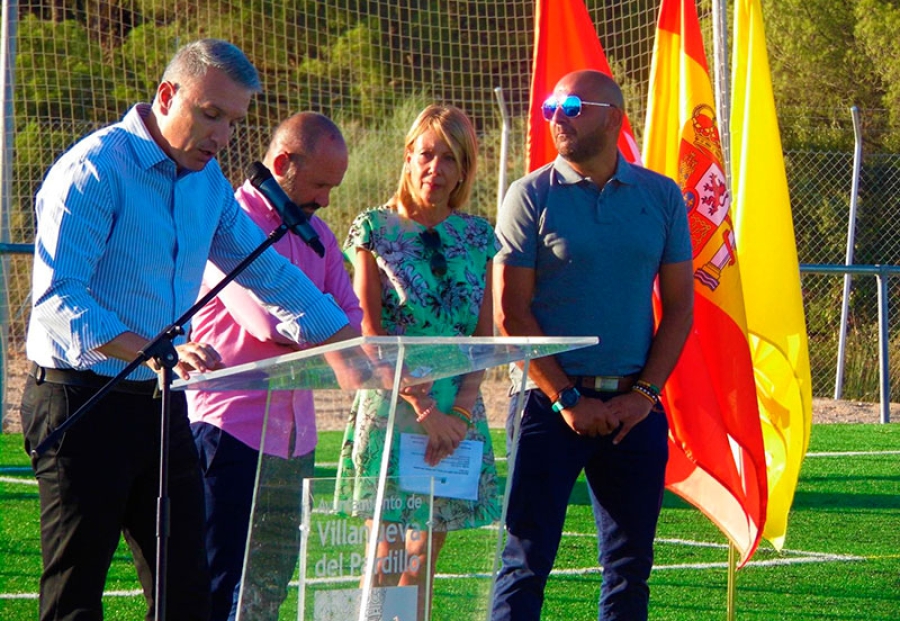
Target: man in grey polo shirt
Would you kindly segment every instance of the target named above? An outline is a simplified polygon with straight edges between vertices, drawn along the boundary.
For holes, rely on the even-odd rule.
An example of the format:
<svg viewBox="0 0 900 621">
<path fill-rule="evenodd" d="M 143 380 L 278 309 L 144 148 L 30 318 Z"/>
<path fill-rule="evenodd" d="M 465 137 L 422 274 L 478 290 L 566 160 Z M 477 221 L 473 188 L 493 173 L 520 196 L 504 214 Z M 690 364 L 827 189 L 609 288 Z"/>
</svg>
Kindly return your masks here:
<svg viewBox="0 0 900 621">
<path fill-rule="evenodd" d="M 599 560 L 603 568 L 599 620 L 646 620 L 655 530 L 661 506 L 667 457 L 667 421 L 657 396 L 678 358 L 692 323 L 693 294 L 691 245 L 685 206 L 678 186 L 670 179 L 626 162 L 616 146 L 624 114 L 622 92 L 610 77 L 589 69 L 564 75 L 543 107 L 559 155 L 556 160 L 512 184 L 499 214 L 497 232 L 503 248 L 495 258 L 495 318 L 503 336 L 598 336 L 599 345 L 532 361 L 529 372 L 533 387 L 525 401 L 507 512 L 508 538 L 493 601 L 493 621 L 539 619 L 545 586 L 557 552 L 569 497 L 578 475 L 586 472 L 599 536 Z M 654 331 L 652 292 L 657 276 L 662 310 L 661 322 Z M 516 413 L 511 410 L 508 426 L 511 436 Z"/>
</svg>

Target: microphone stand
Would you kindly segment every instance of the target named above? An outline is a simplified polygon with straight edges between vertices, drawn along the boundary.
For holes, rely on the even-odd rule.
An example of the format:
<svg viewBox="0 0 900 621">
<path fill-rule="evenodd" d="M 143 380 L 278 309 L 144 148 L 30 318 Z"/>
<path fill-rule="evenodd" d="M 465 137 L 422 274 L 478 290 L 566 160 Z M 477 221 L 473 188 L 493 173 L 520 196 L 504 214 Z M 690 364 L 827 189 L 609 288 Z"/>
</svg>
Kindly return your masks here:
<svg viewBox="0 0 900 621">
<path fill-rule="evenodd" d="M 59 442 L 63 434 L 76 423 L 119 383 L 141 365 L 153 358 L 161 368 L 161 401 L 159 491 L 157 506 L 156 526 L 157 530 L 155 602 L 155 621 L 164 621 L 166 606 L 167 543 L 169 533 L 168 464 L 169 440 L 169 426 L 171 399 L 172 369 L 178 364 L 178 355 L 172 341 L 184 332 L 184 326 L 194 315 L 242 272 L 266 250 L 285 235 L 289 229 L 283 222 L 249 255 L 182 315 L 145 345 L 136 358 L 129 363 L 121 372 L 111 379 L 70 417 L 50 433 L 31 453 L 32 458 L 40 457 L 50 448 Z"/>
</svg>

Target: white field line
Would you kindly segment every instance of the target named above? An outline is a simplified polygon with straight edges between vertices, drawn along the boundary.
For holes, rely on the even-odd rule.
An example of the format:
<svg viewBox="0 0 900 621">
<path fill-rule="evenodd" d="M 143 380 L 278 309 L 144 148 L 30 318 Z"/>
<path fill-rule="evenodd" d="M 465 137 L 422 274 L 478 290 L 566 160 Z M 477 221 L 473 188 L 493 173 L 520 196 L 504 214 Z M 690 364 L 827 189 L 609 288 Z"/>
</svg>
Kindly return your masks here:
<svg viewBox="0 0 900 621">
<path fill-rule="evenodd" d="M 877 456 L 889 456 L 900 455 L 900 451 L 891 450 L 889 451 L 858 451 L 836 452 L 811 452 L 806 455 L 807 458 L 837 458 L 854 457 Z M 14 477 L 0 476 L 0 483 L 28 485 L 37 485 L 36 481 L 32 478 L 28 477 Z M 11 474 L 20 473 L 31 473 L 31 467 L 11 467 L 9 468 L 0 468 L 0 474 L 7 473 Z M 337 468 L 338 462 L 319 462 L 316 466 L 327 468 Z M 496 462 L 505 462 L 507 457 L 497 457 Z"/>
<path fill-rule="evenodd" d="M 796 550 L 783 550 L 781 554 L 793 556 L 789 558 L 780 558 L 761 561 L 749 561 L 745 567 L 766 567 L 816 563 L 865 561 L 867 557 Z M 665 565 L 656 563 L 652 571 L 728 569 L 728 562 L 715 562 L 711 563 L 682 563 Z M 659 538 L 656 543 L 694 547 L 727 548 L 726 544 L 677 539 Z M 602 569 L 597 567 L 569 569 L 554 569 L 551 575 L 562 576 L 572 576 L 598 574 L 602 573 Z M 439 573 L 434 577 L 439 580 L 454 579 L 489 579 L 492 575 L 482 572 L 463 574 L 453 574 Z M 348 576 L 343 578 L 317 579 L 308 580 L 308 584 L 325 583 L 359 583 L 359 576 Z M 103 597 L 136 597 L 142 594 L 141 589 L 105 591 Z M 0 600 L 37 599 L 38 593 L 18 593 L 10 594 L 0 593 Z M 563 537 L 585 537 L 596 538 L 595 534 L 565 532 Z M 290 586 L 299 587 L 299 582 L 292 581 Z"/>
<path fill-rule="evenodd" d="M 887 451 L 854 451 L 832 452 L 810 452 L 806 454 L 806 458 L 835 458 L 869 456 L 887 456 L 900 455 L 900 450 L 889 450 Z M 0 467 L 0 475 L 7 474 L 30 473 L 32 468 L 25 466 L 20 467 Z M 33 479 L 8 477 L 0 476 L 0 482 L 6 483 L 33 484 Z M 338 462 L 317 462 L 317 466 L 325 468 L 338 468 Z M 506 456 L 498 456 L 494 459 L 498 462 L 507 462 Z"/>
<path fill-rule="evenodd" d="M 865 557 L 795 550 L 784 550 L 780 553 L 793 557 L 748 562 L 746 566 L 762 567 L 829 562 L 849 562 L 864 561 Z M 717 563 L 696 563 L 663 565 L 655 564 L 652 571 L 680 570 L 689 569 L 699 570 L 727 568 L 727 562 Z M 863 452 L 830 452 L 808 453 L 806 457 L 842 457 L 865 456 L 898 455 L 900 451 L 867 451 Z M 727 544 L 658 538 L 657 543 L 700 547 L 727 548 Z M 603 572 L 600 568 L 593 567 L 580 569 L 554 569 L 552 575 L 586 575 Z M 0 483 L 27 485 L 36 485 L 34 478 L 0 476 Z M 471 574 L 437 574 L 436 579 L 489 578 L 489 574 L 479 573 Z M 141 595 L 142 590 L 105 591 L 105 597 L 131 597 Z M 16 593 L 12 594 L 0 593 L 0 599 L 38 599 L 38 593 Z M 26 466 L 25 467 L 0 468 L 0 473 L 26 473 L 32 470 Z M 596 538 L 595 534 L 574 533 L 568 532 L 562 536 L 569 537 L 587 537 Z M 322 467 L 336 467 L 337 463 L 326 462 L 317 464 Z M 358 577 L 348 579 L 358 581 Z M 506 458 L 497 458 L 499 462 Z M 298 586 L 294 581 L 291 586 Z"/>
<path fill-rule="evenodd" d="M 858 451 L 836 452 L 815 452 L 807 453 L 806 457 L 811 458 L 826 458 L 845 457 L 868 456 L 879 456 L 900 455 L 900 451 L 892 450 L 890 451 Z"/>
<path fill-rule="evenodd" d="M 39 598 L 39 593 L 22 593 L 10 594 L 0 593 L 0 600 L 35 600 Z M 143 591 L 139 589 L 133 590 L 123 590 L 105 591 L 103 595 L 105 597 L 132 597 L 142 595 Z"/>
<path fill-rule="evenodd" d="M 855 451 L 833 452 L 808 452 L 805 457 L 808 458 L 835 458 L 848 457 L 871 456 L 883 456 L 900 455 L 900 450 L 889 450 L 885 451 Z M 319 462 L 315 465 L 325 468 L 338 468 L 338 462 Z M 508 461 L 505 456 L 496 456 L 495 461 L 499 463 Z"/>
</svg>

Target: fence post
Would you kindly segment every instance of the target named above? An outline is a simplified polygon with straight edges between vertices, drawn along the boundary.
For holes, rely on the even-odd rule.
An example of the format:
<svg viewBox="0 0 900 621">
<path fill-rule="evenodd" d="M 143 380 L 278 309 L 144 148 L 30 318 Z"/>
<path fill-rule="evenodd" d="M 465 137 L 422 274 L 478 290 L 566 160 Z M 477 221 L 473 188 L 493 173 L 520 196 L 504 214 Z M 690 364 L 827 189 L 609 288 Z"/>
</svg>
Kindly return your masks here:
<svg viewBox="0 0 900 621">
<path fill-rule="evenodd" d="M 889 347 L 890 339 L 888 329 L 888 277 L 893 274 L 900 274 L 900 266 L 888 265 L 823 265 L 800 264 L 800 273 L 838 274 L 852 274 L 875 275 L 878 288 L 878 329 L 879 351 L 879 387 L 881 414 L 881 423 L 888 423 L 890 418 L 890 384 L 889 361 Z"/>
<path fill-rule="evenodd" d="M 853 170 L 851 184 L 850 206 L 848 220 L 847 247 L 845 265 L 852 265 L 854 258 L 855 232 L 856 216 L 858 201 L 859 181 L 862 158 L 862 135 L 859 111 L 857 105 L 850 108 L 854 128 L 855 140 Z M 839 331 L 838 354 L 834 398 L 839 400 L 842 396 L 844 363 L 849 299 L 852 276 L 848 271 L 844 276 L 841 317 Z"/>
<path fill-rule="evenodd" d="M 509 136 L 511 129 L 511 123 L 509 114 L 503 93 L 502 87 L 495 87 L 494 91 L 498 104 L 502 121 L 501 140 L 498 167 L 497 208 L 496 215 L 499 215 L 500 210 L 506 190 L 507 183 L 508 145 Z"/>
<path fill-rule="evenodd" d="M 889 270 L 884 266 L 876 266 L 880 269 L 877 275 L 878 287 L 879 323 L 879 367 L 880 387 L 881 423 L 885 424 L 889 422 L 890 418 L 889 353 L 888 316 L 888 284 Z"/>
<path fill-rule="evenodd" d="M 3 117 L 0 127 L 0 243 L 8 243 L 10 239 L 10 217 L 12 182 L 12 164 L 11 159 L 14 149 L 13 85 L 18 8 L 16 0 L 2 0 L 2 24 L 0 24 L 0 107 Z M 9 277 L 9 259 L 7 254 L 3 252 L 0 256 L 0 433 L 2 433 L 2 426 L 7 404 L 6 392 L 9 343 L 9 314 L 10 298 L 8 289 Z"/>
</svg>

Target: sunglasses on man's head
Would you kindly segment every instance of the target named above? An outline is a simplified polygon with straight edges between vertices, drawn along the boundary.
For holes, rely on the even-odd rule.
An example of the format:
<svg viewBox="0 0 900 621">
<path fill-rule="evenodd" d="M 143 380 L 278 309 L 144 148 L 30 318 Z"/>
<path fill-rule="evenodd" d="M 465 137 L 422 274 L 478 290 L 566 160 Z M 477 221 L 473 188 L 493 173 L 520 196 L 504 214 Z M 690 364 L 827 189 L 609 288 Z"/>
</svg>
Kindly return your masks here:
<svg viewBox="0 0 900 621">
<path fill-rule="evenodd" d="M 420 233 L 420 237 L 424 245 L 431 253 L 429 264 L 432 274 L 437 277 L 443 277 L 447 272 L 448 267 L 446 258 L 442 252 L 442 242 L 439 233 L 433 230 L 427 230 Z"/>
<path fill-rule="evenodd" d="M 542 105 L 542 111 L 544 119 L 548 121 L 552 119 L 558 108 L 561 108 L 566 117 L 573 118 L 577 117 L 581 114 L 583 105 L 611 108 L 617 108 L 613 104 L 601 102 L 594 102 L 584 101 L 579 97 L 575 95 L 569 95 L 561 99 L 551 95 Z"/>
</svg>

